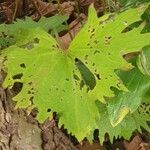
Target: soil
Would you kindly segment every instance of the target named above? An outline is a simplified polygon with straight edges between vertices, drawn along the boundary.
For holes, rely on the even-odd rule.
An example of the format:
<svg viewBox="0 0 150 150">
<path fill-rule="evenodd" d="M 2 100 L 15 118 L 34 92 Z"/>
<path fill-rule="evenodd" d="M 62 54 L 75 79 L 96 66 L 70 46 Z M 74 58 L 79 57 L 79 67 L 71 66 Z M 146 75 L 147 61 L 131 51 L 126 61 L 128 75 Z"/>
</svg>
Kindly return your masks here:
<svg viewBox="0 0 150 150">
<path fill-rule="evenodd" d="M 80 143 L 73 137 L 67 134 L 66 130 L 58 128 L 57 123 L 57 117 L 52 120 L 46 120 L 43 124 L 39 124 L 35 118 L 36 116 L 36 110 L 33 110 L 30 115 L 27 110 L 23 110 L 15 109 L 15 104 L 12 100 L 13 95 L 17 92 L 17 89 L 13 90 L 8 89 L 4 89 L 1 87 L 4 77 L 3 72 L 0 72 L 0 150 L 116 150 L 117 148 L 121 150 L 150 150 L 150 137 L 149 133 L 145 132 L 141 135 L 137 133 L 132 136 L 130 142 L 122 138 L 114 140 L 114 142 L 112 145 L 110 142 L 107 135 L 105 141 L 101 147 L 96 135 L 92 145 L 85 139 Z M 74 37 L 79 30 L 83 23 L 87 17 L 87 10 L 89 5 L 93 2 L 99 16 L 103 14 L 104 11 L 108 9 L 103 0 L 60 0 L 60 5 L 55 1 L 50 2 L 42 0 L 0 0 L 0 23 L 11 23 L 17 18 L 24 18 L 24 16 L 30 16 L 34 20 L 38 20 L 42 16 L 48 17 L 60 13 L 69 15 L 70 17 L 68 21 L 69 26 L 72 37 Z M 64 48 L 67 48 L 71 40 L 70 34 L 65 32 L 60 34 L 60 39 L 63 44 Z"/>
</svg>

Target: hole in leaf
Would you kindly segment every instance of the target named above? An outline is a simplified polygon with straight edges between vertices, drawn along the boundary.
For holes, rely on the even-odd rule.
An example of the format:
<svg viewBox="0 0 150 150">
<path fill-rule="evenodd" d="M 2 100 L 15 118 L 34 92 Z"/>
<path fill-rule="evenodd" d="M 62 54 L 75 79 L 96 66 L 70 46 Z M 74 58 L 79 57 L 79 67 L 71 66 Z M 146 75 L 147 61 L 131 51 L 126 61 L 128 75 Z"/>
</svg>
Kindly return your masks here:
<svg viewBox="0 0 150 150">
<path fill-rule="evenodd" d="M 27 83 L 30 85 L 32 85 L 32 82 Z"/>
<path fill-rule="evenodd" d="M 85 60 L 89 59 L 88 58 L 88 55 L 85 55 Z"/>
<path fill-rule="evenodd" d="M 80 78 L 75 74 L 73 74 L 74 79 L 78 81 L 80 81 Z"/>
<path fill-rule="evenodd" d="M 85 82 L 82 80 L 81 80 L 80 85 L 80 90 L 82 90 L 83 86 L 84 88 Z"/>
<path fill-rule="evenodd" d="M 33 105 L 34 104 L 33 101 L 34 97 L 32 97 L 34 96 L 30 97 L 31 104 Z"/>
<path fill-rule="evenodd" d="M 93 63 L 92 66 L 95 66 L 95 63 Z"/>
<path fill-rule="evenodd" d="M 25 48 L 23 49 L 28 48 L 26 49 L 30 50 L 35 47 L 33 46 L 38 43 L 39 43 L 39 39 L 38 38 L 34 38 L 33 40 L 28 42 L 28 43 L 25 44 L 20 46 L 20 48 Z"/>
<path fill-rule="evenodd" d="M 26 68 L 26 66 L 23 62 L 21 65 L 20 63 L 20 67 L 25 68 Z"/>
<path fill-rule="evenodd" d="M 75 59 L 76 64 L 79 60 L 78 58 L 75 58 Z"/>
<path fill-rule="evenodd" d="M 69 81 L 69 78 L 66 78 L 66 81 Z"/>
<path fill-rule="evenodd" d="M 94 51 L 94 55 L 98 53 L 100 53 L 100 51 L 96 50 Z"/>
<path fill-rule="evenodd" d="M 96 40 L 93 42 L 96 44 L 100 43 Z"/>
<path fill-rule="evenodd" d="M 92 33 L 90 37 L 91 40 L 95 35 L 95 33 Z"/>
<path fill-rule="evenodd" d="M 101 79 L 99 74 L 96 74 L 97 79 L 100 80 Z"/>
<path fill-rule="evenodd" d="M 39 39 L 38 38 L 34 38 L 33 42 L 34 40 L 34 43 L 39 43 Z"/>
<path fill-rule="evenodd" d="M 91 33 L 95 32 L 95 31 L 94 27 L 91 31 Z"/>
<path fill-rule="evenodd" d="M 109 41 L 112 37 L 110 36 L 108 36 Z"/>
<path fill-rule="evenodd" d="M 28 94 L 32 94 L 32 92 L 30 91 L 28 91 Z"/>
<path fill-rule="evenodd" d="M 11 92 L 15 94 L 13 95 L 17 95 L 22 89 L 23 85 L 23 83 L 19 82 L 15 82 L 11 90 L 13 91 Z"/>
<path fill-rule="evenodd" d="M 118 83 L 116 84 L 119 89 L 120 87 L 120 83 Z"/>
<path fill-rule="evenodd" d="M 14 80 L 17 79 L 21 79 L 23 75 L 23 73 L 22 73 L 15 75 L 12 77 Z"/>
<path fill-rule="evenodd" d="M 50 112 L 52 110 L 49 108 L 48 107 L 47 112 Z"/>
</svg>

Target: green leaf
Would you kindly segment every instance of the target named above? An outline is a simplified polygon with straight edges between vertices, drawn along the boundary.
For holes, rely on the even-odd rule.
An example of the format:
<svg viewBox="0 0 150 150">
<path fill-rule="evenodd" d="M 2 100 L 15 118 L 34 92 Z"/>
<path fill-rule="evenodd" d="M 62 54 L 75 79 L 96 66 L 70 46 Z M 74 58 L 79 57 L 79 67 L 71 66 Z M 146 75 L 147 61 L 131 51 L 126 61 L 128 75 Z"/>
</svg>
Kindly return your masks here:
<svg viewBox="0 0 150 150">
<path fill-rule="evenodd" d="M 61 16 L 57 15 L 49 18 L 42 17 L 38 22 L 33 21 L 31 18 L 27 17 L 26 16 L 25 20 L 17 19 L 17 21 L 12 24 L 1 24 L 0 27 L 0 49 L 3 49 L 9 46 L 14 44 L 14 43 L 18 41 L 16 40 L 24 37 L 19 36 L 18 38 L 18 35 L 20 35 L 21 30 L 29 29 L 33 29 L 39 27 L 46 31 L 47 32 L 51 30 L 55 30 L 59 32 L 65 29 L 64 27 L 65 26 L 61 24 L 69 18 L 66 16 Z M 24 36 L 23 34 L 22 36 Z"/>
<path fill-rule="evenodd" d="M 123 71 L 118 74 L 127 88 L 128 88 L 129 92 L 117 91 L 116 94 L 116 95 L 113 99 L 109 100 L 108 105 L 107 107 L 110 120 L 112 126 L 115 126 L 121 122 L 128 113 L 132 113 L 135 112 L 140 105 L 143 97 L 145 94 L 150 88 L 150 78 L 142 74 L 138 69 L 139 68 L 135 68 L 128 72 L 123 72 Z"/>
<path fill-rule="evenodd" d="M 145 75 L 150 76 L 150 46 L 146 46 L 148 47 L 144 47 L 139 56 L 137 62 L 137 64 L 141 72 Z"/>
<path fill-rule="evenodd" d="M 105 18 L 109 16 L 105 16 L 99 19 L 97 16 L 95 11 L 92 5 L 89 10 L 89 17 L 87 22 L 83 28 L 75 38 L 72 42 L 69 48 L 70 53 L 72 57 L 80 59 L 89 69 L 95 76 L 96 80 L 96 85 L 94 89 L 90 92 L 92 96 L 104 102 L 104 97 L 110 97 L 114 96 L 114 94 L 110 87 L 115 87 L 121 90 L 127 91 L 126 87 L 122 83 L 122 82 L 113 70 L 120 69 L 127 69 L 131 68 L 131 64 L 127 63 L 123 58 L 123 54 L 131 52 L 140 50 L 144 46 L 149 44 L 150 38 L 150 33 L 142 34 L 140 33 L 142 29 L 139 27 L 125 33 L 121 33 L 126 27 L 134 22 L 139 21 L 141 15 L 144 11 L 146 7 L 142 7 L 135 9 L 130 9 L 120 14 L 116 15 L 110 15 L 107 19 Z"/>
<path fill-rule="evenodd" d="M 115 136 L 116 138 L 121 137 L 119 138 L 124 137 L 124 138 L 129 140 L 132 134 L 135 130 L 139 130 L 137 131 L 141 132 L 141 127 L 142 127 L 148 131 L 150 131 L 150 129 L 146 122 L 150 120 L 150 116 L 144 114 L 144 112 L 140 111 L 140 113 L 138 108 L 134 113 L 126 115 L 125 117 L 121 123 L 117 124 L 117 126 L 113 127 L 110 122 L 109 117 L 107 110 L 107 109 L 104 104 L 97 103 L 98 106 L 100 111 L 101 117 L 98 123 L 99 125 L 98 130 L 99 128 L 99 134 L 100 142 L 102 143 L 104 140 L 104 136 L 107 132 L 109 135 L 109 137 L 112 143 Z"/>
<path fill-rule="evenodd" d="M 145 33 L 150 32 L 150 4 L 149 6 L 146 10 L 142 16 L 142 20 L 146 21 L 145 22 L 145 26 L 142 32 L 143 33 Z"/>
<path fill-rule="evenodd" d="M 3 59 L 5 66 L 8 70 L 7 76 L 3 85 L 4 87 L 11 86 L 16 82 L 20 82 L 23 83 L 23 87 L 21 91 L 18 95 L 13 98 L 13 100 L 17 101 L 17 107 L 25 108 L 31 106 L 37 108 L 39 112 L 37 118 L 41 123 L 54 112 L 57 112 L 60 117 L 59 124 L 60 126 L 64 124 L 67 129 L 81 141 L 92 129 L 96 128 L 96 119 L 99 115 L 97 108 L 93 99 L 89 97 L 85 88 L 80 89 L 80 82 L 81 78 L 74 61 L 68 57 L 68 55 L 64 53 L 59 49 L 55 40 L 46 33 L 38 28 L 34 30 L 30 30 L 29 34 L 40 41 L 37 43 L 31 43 L 34 44 L 30 47 L 27 45 L 16 46 L 16 45 L 10 47 L 3 52 Z M 78 76 L 79 81 L 74 78 L 75 75 Z M 51 112 L 48 111 L 51 110 Z"/>
<path fill-rule="evenodd" d="M 41 28 L 21 28 L 14 33 L 16 42 L 17 43 L 4 50 L 0 53 L 0 64 L 7 73 L 6 79 L 3 84 L 4 87 L 12 87 L 17 82 L 22 83 L 22 90 L 12 99 L 17 102 L 16 107 L 23 108 L 29 107 L 33 108 L 37 108 L 39 112 L 37 118 L 41 122 L 47 119 L 47 117 L 52 117 L 53 112 L 57 112 L 59 119 L 59 126 L 63 125 L 67 128 L 69 132 L 76 136 L 79 141 L 88 135 L 89 135 L 98 127 L 97 120 L 102 118 L 98 110 L 97 106 L 94 102 L 98 99 L 104 102 L 104 97 L 110 97 L 114 96 L 114 92 L 109 88 L 115 87 L 121 90 L 128 91 L 117 74 L 115 72 L 116 69 L 130 69 L 132 65 L 125 61 L 122 56 L 127 53 L 139 50 L 143 47 L 149 44 L 150 35 L 149 33 L 141 34 L 141 27 L 137 28 L 125 33 L 121 33 L 127 26 L 139 20 L 141 15 L 146 7 L 132 9 L 117 15 L 105 16 L 101 18 L 97 18 L 95 10 L 92 5 L 89 10 L 89 19 L 82 29 L 72 42 L 68 50 L 65 51 L 61 49 L 54 38 Z M 90 78 L 86 78 L 84 74 L 89 74 Z M 91 77 L 93 84 L 88 84 L 90 80 Z M 80 83 L 84 82 L 83 87 Z M 81 65 L 76 63 L 80 61 Z M 101 122 L 103 125 L 104 118 Z M 13 32 L 16 30 L 10 29 Z"/>
<path fill-rule="evenodd" d="M 25 20 L 20 19 L 16 19 L 18 20 L 12 24 L 4 24 L 0 25 L 0 32 L 4 32 L 6 31 L 15 33 L 15 31 L 17 31 L 23 28 L 24 29 L 30 29 L 34 28 L 39 27 L 48 32 L 49 30 L 56 29 L 65 21 L 68 19 L 68 16 L 63 16 L 58 15 L 51 17 L 47 18 L 43 17 L 37 22 L 33 21 L 30 17 L 26 17 Z"/>
</svg>

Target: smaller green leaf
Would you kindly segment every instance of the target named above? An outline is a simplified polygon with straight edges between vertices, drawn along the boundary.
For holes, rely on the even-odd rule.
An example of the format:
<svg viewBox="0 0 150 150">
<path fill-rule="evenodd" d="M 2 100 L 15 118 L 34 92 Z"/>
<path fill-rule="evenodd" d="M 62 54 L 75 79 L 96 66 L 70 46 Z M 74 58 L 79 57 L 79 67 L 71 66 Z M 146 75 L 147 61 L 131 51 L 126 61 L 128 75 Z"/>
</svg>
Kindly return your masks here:
<svg viewBox="0 0 150 150">
<path fill-rule="evenodd" d="M 57 15 L 49 18 L 42 17 L 38 22 L 33 21 L 31 18 L 27 17 L 26 16 L 25 20 L 17 19 L 17 21 L 12 24 L 4 24 L 0 25 L 0 49 L 3 49 L 10 46 L 11 45 L 18 42 L 18 39 L 21 40 L 21 39 L 24 40 L 24 33 L 25 35 L 27 34 L 26 32 L 29 29 L 33 29 L 38 27 L 41 28 L 47 32 L 50 31 L 52 31 L 52 34 L 54 29 L 56 31 L 59 32 L 63 30 L 66 29 L 62 23 L 68 19 L 68 16 L 61 16 Z M 23 29 L 25 31 L 23 34 L 22 32 Z M 22 34 L 21 36 L 20 33 L 22 33 Z"/>
<path fill-rule="evenodd" d="M 135 68 L 128 72 L 124 72 L 124 71 L 118 73 L 118 74 L 123 81 L 127 88 L 128 88 L 129 92 L 118 91 L 116 92 L 117 96 L 108 101 L 108 105 L 107 107 L 110 120 L 111 124 L 114 126 L 115 126 L 121 122 L 128 113 L 132 113 L 135 112 L 140 105 L 142 100 L 143 96 L 150 87 L 150 78 L 142 74 L 138 69 L 139 68 Z"/>
<path fill-rule="evenodd" d="M 150 76 L 150 46 L 146 46 L 148 47 L 144 47 L 139 56 L 137 62 L 137 64 L 141 72 L 145 75 Z"/>
<path fill-rule="evenodd" d="M 57 27 L 59 27 L 62 23 L 68 19 L 68 16 L 63 16 L 58 15 L 51 17 L 47 18 L 43 17 L 37 22 L 32 20 L 31 18 L 27 17 L 23 20 L 21 19 L 17 19 L 17 21 L 12 24 L 4 24 L 0 25 L 0 32 L 5 32 L 5 31 L 9 33 L 14 33 L 19 30 L 23 28 L 24 29 L 30 29 L 34 28 L 39 27 L 48 32 L 49 30 L 53 29 L 57 29 Z"/>
<path fill-rule="evenodd" d="M 137 131 L 141 132 L 141 127 L 142 127 L 148 131 L 150 131 L 150 129 L 147 123 L 146 122 L 150 120 L 150 114 L 149 116 L 144 114 L 142 111 L 140 113 L 138 108 L 134 113 L 130 114 L 128 114 L 118 125 L 114 127 L 111 125 L 107 109 L 103 103 L 102 105 L 99 101 L 97 104 L 97 105 L 99 109 L 101 116 L 100 120 L 98 122 L 99 128 L 99 134 L 100 142 L 102 143 L 104 140 L 104 136 L 107 132 L 109 135 L 110 141 L 113 142 L 114 137 L 118 138 L 119 137 L 124 137 L 125 139 L 129 139 L 132 135 L 132 134 L 135 130 L 139 130 Z"/>
</svg>

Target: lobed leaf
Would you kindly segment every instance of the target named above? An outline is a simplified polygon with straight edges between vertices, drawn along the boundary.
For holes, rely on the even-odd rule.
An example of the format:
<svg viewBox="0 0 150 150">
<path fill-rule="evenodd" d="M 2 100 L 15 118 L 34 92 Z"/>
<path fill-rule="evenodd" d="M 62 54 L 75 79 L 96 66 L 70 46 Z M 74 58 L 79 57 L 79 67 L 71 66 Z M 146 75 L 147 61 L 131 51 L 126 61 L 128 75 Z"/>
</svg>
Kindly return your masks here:
<svg viewBox="0 0 150 150">
<path fill-rule="evenodd" d="M 141 15 L 144 11 L 145 7 L 135 9 L 131 9 L 120 14 L 116 15 L 105 16 L 98 19 L 95 10 L 92 5 L 89 10 L 89 19 L 82 29 L 72 42 L 68 50 L 64 51 L 60 48 L 56 40 L 40 27 L 34 27 L 30 29 L 25 27 L 20 29 L 10 30 L 13 32 L 18 31 L 14 34 L 17 42 L 8 48 L 3 50 L 0 54 L 0 64 L 7 73 L 6 79 L 3 84 L 4 87 L 12 87 L 16 82 L 22 83 L 22 90 L 13 98 L 17 103 L 16 107 L 23 108 L 30 107 L 37 108 L 39 112 L 37 118 L 41 122 L 52 116 L 53 112 L 57 112 L 59 119 L 59 126 L 64 125 L 72 134 L 76 136 L 79 141 L 81 140 L 95 130 L 99 126 L 104 125 L 105 119 L 99 107 L 94 103 L 97 99 L 105 102 L 104 97 L 113 97 L 114 93 L 111 87 L 114 87 L 124 91 L 128 91 L 120 78 L 116 73 L 116 69 L 127 69 L 131 68 L 131 65 L 123 59 L 123 54 L 139 50 L 143 47 L 149 44 L 150 37 L 150 33 L 141 34 L 141 29 L 140 27 L 124 33 L 122 32 L 126 27 L 134 22 L 139 21 Z M 101 137 L 106 129 L 102 128 L 102 132 Z M 85 77 L 85 74 L 89 74 L 89 78 Z M 88 84 L 89 80 L 93 82 L 92 84 Z M 81 64 L 78 65 L 79 61 Z"/>
<path fill-rule="evenodd" d="M 126 27 L 134 22 L 139 21 L 142 13 L 144 12 L 145 8 L 130 9 L 120 14 L 116 15 L 111 15 L 108 19 L 102 18 L 97 18 L 96 13 L 92 5 L 89 10 L 89 17 L 88 21 L 83 28 L 75 38 L 72 42 L 69 48 L 70 55 L 75 58 L 80 59 L 89 69 L 95 76 L 96 81 L 96 85 L 94 89 L 89 93 L 94 97 L 104 102 L 104 97 L 114 97 L 114 92 L 109 87 L 115 87 L 120 90 L 127 91 L 126 87 L 125 87 L 120 79 L 114 71 L 118 69 L 127 69 L 131 68 L 131 64 L 127 63 L 123 57 L 123 54 L 141 50 L 142 47 L 149 44 L 150 38 L 150 33 L 141 34 L 141 29 L 140 27 L 124 33 L 122 32 Z"/>
<path fill-rule="evenodd" d="M 60 126 L 64 124 L 67 129 L 81 141 L 89 131 L 90 133 L 92 129 L 96 127 L 96 119 L 99 115 L 97 108 L 93 99 L 88 96 L 86 89 L 80 89 L 80 82 L 81 78 L 78 71 L 74 61 L 68 57 L 68 55 L 62 52 L 59 48 L 56 41 L 46 33 L 40 29 L 36 29 L 29 32 L 30 37 L 34 37 L 39 43 L 32 43 L 33 45 L 26 44 L 18 46 L 14 45 L 5 50 L 2 55 L 5 67 L 8 69 L 8 73 L 4 83 L 3 84 L 4 87 L 13 86 L 15 82 L 19 82 L 23 83 L 23 87 L 21 91 L 18 95 L 13 98 L 13 100 L 17 101 L 17 107 L 25 108 L 31 106 L 37 108 L 39 112 L 37 118 L 41 122 L 45 121 L 53 112 L 57 112 L 60 117 L 59 124 Z M 78 76 L 78 81 L 74 76 Z M 22 75 L 21 77 L 18 75 Z"/>
<path fill-rule="evenodd" d="M 150 76 L 150 46 L 146 46 L 148 47 L 144 47 L 139 56 L 137 62 L 139 68 L 141 72 L 145 75 Z"/>
<path fill-rule="evenodd" d="M 123 92 L 116 91 L 116 95 L 113 99 L 109 100 L 107 108 L 111 124 L 113 125 L 111 126 L 115 126 L 121 122 L 128 113 L 134 113 L 138 108 L 142 102 L 143 97 L 145 94 L 150 88 L 150 78 L 142 74 L 138 69 L 139 68 L 135 68 L 128 72 L 123 72 L 123 71 L 118 73 L 123 82 L 126 86 L 128 88 L 129 92 Z"/>
<path fill-rule="evenodd" d="M 101 115 L 101 117 L 98 123 L 99 125 L 98 130 L 99 128 L 99 134 L 100 142 L 102 143 L 104 140 L 104 136 L 107 132 L 109 135 L 109 139 L 110 137 L 111 142 L 113 142 L 114 136 L 116 138 L 120 137 L 118 138 L 124 137 L 124 138 L 129 140 L 133 132 L 133 131 L 137 130 L 142 133 L 141 128 L 142 127 L 148 131 L 150 131 L 150 129 L 147 123 L 150 119 L 150 117 L 149 115 L 145 115 L 145 113 L 141 111 L 139 113 L 139 109 L 137 109 L 134 113 L 126 115 L 125 117 L 122 122 L 121 122 L 114 127 L 112 126 L 110 122 L 108 113 L 107 108 L 103 105 L 99 103 L 96 104 L 98 105 Z"/>
<path fill-rule="evenodd" d="M 66 16 L 61 16 L 57 15 L 49 18 L 42 17 L 38 22 L 33 21 L 31 18 L 27 17 L 26 16 L 25 20 L 17 19 L 17 21 L 12 24 L 1 24 L 0 27 L 0 49 L 3 49 L 18 42 L 19 39 L 19 42 L 22 38 L 24 41 L 24 35 L 20 35 L 21 33 L 23 34 L 21 30 L 25 30 L 37 28 L 37 27 L 41 28 L 47 32 L 51 30 L 55 30 L 59 32 L 65 29 L 64 27 L 65 26 L 61 24 L 69 18 Z"/>
</svg>

